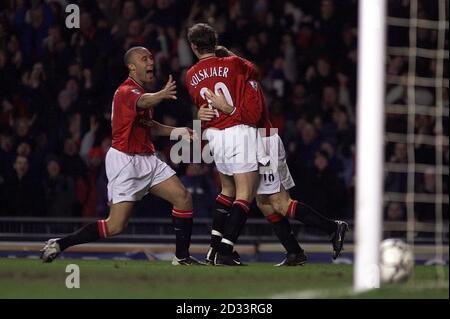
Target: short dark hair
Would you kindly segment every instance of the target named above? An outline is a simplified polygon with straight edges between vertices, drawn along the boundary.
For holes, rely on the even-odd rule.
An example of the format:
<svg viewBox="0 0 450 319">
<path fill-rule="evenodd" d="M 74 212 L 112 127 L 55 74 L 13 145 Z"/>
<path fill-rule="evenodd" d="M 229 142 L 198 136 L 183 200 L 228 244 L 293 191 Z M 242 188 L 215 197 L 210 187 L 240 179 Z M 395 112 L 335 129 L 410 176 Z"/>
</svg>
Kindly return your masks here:
<svg viewBox="0 0 450 319">
<path fill-rule="evenodd" d="M 203 23 L 197 23 L 188 30 L 188 39 L 190 43 L 194 44 L 197 48 L 198 52 L 202 54 L 214 52 L 216 47 L 217 41 L 217 36 L 216 32 L 213 27 L 207 24 Z"/>
</svg>

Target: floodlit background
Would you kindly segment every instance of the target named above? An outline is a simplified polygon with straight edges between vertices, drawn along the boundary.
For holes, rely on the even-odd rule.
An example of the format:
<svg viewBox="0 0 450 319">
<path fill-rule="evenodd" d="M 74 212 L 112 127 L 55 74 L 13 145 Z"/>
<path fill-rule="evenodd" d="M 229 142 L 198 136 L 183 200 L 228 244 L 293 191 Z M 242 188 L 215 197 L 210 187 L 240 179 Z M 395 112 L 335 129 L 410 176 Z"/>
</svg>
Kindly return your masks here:
<svg viewBox="0 0 450 319">
<path fill-rule="evenodd" d="M 149 90 L 158 90 L 172 73 L 177 82 L 178 100 L 162 103 L 156 109 L 156 119 L 167 125 L 190 126 L 197 113 L 184 87 L 185 71 L 196 62 L 186 38 L 187 28 L 197 22 L 206 22 L 217 28 L 220 44 L 255 63 L 261 71 L 261 81 L 273 124 L 277 127 L 285 145 L 289 167 L 296 184 L 291 193 L 293 197 L 310 205 L 329 218 L 347 220 L 352 227 L 354 218 L 356 119 L 356 72 L 357 68 L 358 0 L 257 1 L 107 0 L 69 2 L 80 5 L 80 29 L 68 29 L 65 24 L 67 0 L 5 0 L 0 4 L 0 258 L 36 257 L 44 240 L 70 233 L 88 221 L 106 218 L 108 214 L 104 157 L 111 143 L 111 104 L 113 93 L 128 74 L 122 60 L 125 51 L 132 46 L 141 45 L 150 49 L 154 56 L 157 80 Z M 394 237 L 402 238 L 415 245 L 417 264 L 448 264 L 448 0 L 388 0 L 387 17 L 384 202 L 384 238 Z M 169 203 L 148 195 L 135 208 L 134 217 L 123 234 L 108 241 L 78 247 L 65 253 L 65 257 L 168 260 L 173 252 L 173 238 Z M 219 187 L 215 166 L 203 164 L 173 164 L 168 156 L 172 142 L 165 138 L 154 138 L 158 156 L 174 168 L 194 198 L 194 225 L 192 252 L 201 257 L 206 253 L 210 232 L 211 213 Z M 273 262 L 281 260 L 284 253 L 270 226 L 254 204 L 249 219 L 239 241 L 238 249 L 247 262 Z M 331 263 L 331 246 L 322 234 L 293 221 L 294 232 L 305 249 L 312 263 Z M 353 262 L 353 239 L 350 231 L 340 263 L 349 264 Z M 351 282 L 351 265 L 343 270 L 345 283 Z"/>
</svg>

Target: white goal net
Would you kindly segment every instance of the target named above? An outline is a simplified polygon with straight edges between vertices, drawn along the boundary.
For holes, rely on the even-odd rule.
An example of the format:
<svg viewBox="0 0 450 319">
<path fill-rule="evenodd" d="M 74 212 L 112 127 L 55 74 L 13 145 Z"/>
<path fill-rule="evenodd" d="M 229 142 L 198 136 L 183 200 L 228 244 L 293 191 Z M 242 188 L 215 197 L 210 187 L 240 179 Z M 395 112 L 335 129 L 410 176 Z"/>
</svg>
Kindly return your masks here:
<svg viewBox="0 0 450 319">
<path fill-rule="evenodd" d="M 386 101 L 385 114 L 384 215 L 384 237 L 403 237 L 414 249 L 419 258 L 421 251 L 426 263 L 436 265 L 438 282 L 448 284 L 442 265 L 448 261 L 448 198 L 449 152 L 448 123 L 449 110 L 448 99 L 449 82 L 448 69 L 449 52 L 448 47 L 448 37 L 449 23 L 448 16 L 449 0 L 388 0 L 387 4 L 386 35 Z"/>
</svg>

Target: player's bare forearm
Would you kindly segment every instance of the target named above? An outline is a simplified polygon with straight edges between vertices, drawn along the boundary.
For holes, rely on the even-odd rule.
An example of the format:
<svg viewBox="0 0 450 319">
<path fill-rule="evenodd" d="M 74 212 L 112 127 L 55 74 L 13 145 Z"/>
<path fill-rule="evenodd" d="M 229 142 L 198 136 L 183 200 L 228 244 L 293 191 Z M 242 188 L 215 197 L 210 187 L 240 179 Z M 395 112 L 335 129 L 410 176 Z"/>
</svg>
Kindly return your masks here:
<svg viewBox="0 0 450 319">
<path fill-rule="evenodd" d="M 167 126 L 169 125 L 164 125 L 158 122 L 153 120 L 152 123 L 152 134 L 156 135 L 157 136 L 170 136 L 171 132 L 177 127 Z"/>
<path fill-rule="evenodd" d="M 137 103 L 137 106 L 142 109 L 147 109 L 152 108 L 157 105 L 161 102 L 163 98 L 162 99 L 161 91 L 154 93 L 146 93 L 142 95 L 139 99 Z"/>
<path fill-rule="evenodd" d="M 142 109 L 146 109 L 151 108 L 155 106 L 160 103 L 164 99 L 176 99 L 176 85 L 172 78 L 171 74 L 168 81 L 163 89 L 155 93 L 146 93 L 141 96 L 137 102 L 137 106 Z"/>
<path fill-rule="evenodd" d="M 166 125 L 164 125 L 156 121 L 153 121 L 152 130 L 152 134 L 156 135 L 157 136 L 174 136 L 178 138 L 181 137 L 181 139 L 189 141 L 194 139 L 195 135 L 191 128 L 185 127 L 174 127 Z"/>
</svg>

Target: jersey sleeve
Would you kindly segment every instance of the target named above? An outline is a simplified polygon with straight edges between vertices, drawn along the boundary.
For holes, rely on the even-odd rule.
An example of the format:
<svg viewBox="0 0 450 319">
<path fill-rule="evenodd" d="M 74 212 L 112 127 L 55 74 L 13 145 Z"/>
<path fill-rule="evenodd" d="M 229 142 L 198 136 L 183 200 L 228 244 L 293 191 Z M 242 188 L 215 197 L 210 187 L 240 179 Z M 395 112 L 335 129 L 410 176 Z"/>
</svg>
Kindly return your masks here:
<svg viewBox="0 0 450 319">
<path fill-rule="evenodd" d="M 145 93 L 140 90 L 135 88 L 130 87 L 128 88 L 127 88 L 125 92 L 126 102 L 125 102 L 127 107 L 138 114 L 141 114 L 145 112 L 145 109 L 139 109 L 137 105 L 139 98 Z"/>
<path fill-rule="evenodd" d="M 257 80 L 259 73 L 256 66 L 251 62 L 245 59 L 240 57 L 236 57 L 236 63 L 243 74 L 247 76 L 248 78 Z"/>
<path fill-rule="evenodd" d="M 260 91 L 259 84 L 255 81 L 251 80 L 247 81 L 245 89 L 245 104 L 244 102 L 245 107 L 242 108 L 240 112 L 242 121 L 247 124 L 254 126 L 256 126 L 260 120 L 262 114 L 264 101 Z"/>
</svg>

